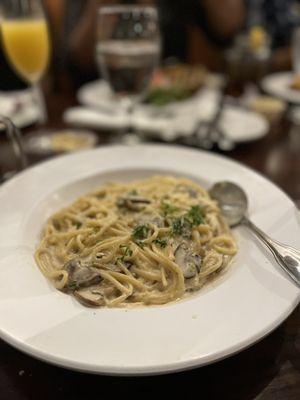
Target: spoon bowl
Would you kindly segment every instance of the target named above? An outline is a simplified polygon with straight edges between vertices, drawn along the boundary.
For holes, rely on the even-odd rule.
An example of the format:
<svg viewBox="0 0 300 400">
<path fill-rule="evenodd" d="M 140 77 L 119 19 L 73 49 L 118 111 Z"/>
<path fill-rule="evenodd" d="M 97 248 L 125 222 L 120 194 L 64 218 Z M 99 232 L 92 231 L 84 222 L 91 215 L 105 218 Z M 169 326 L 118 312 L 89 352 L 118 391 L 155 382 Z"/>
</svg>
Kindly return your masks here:
<svg viewBox="0 0 300 400">
<path fill-rule="evenodd" d="M 226 219 L 228 223 L 231 227 L 238 225 L 246 214 L 248 206 L 248 201 L 247 196 L 243 189 L 237 185 L 231 182 L 224 181 L 217 183 L 211 188 L 209 192 L 211 197 L 217 201 L 222 212 Z"/>
</svg>

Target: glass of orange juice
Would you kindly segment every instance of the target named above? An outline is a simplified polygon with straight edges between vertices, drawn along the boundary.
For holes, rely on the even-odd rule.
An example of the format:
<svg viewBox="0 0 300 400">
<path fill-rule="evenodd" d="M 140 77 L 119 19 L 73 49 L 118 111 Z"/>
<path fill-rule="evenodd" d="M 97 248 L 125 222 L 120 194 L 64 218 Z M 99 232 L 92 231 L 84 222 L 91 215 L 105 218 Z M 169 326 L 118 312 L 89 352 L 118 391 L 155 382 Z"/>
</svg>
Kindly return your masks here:
<svg viewBox="0 0 300 400">
<path fill-rule="evenodd" d="M 2 41 L 3 48 L 9 62 L 20 77 L 33 86 L 34 92 L 40 112 L 40 121 L 45 123 L 47 115 L 45 104 L 42 94 L 39 88 L 39 83 L 45 72 L 48 64 L 50 53 L 50 44 L 47 23 L 43 9 L 42 4 L 40 0 L 4 0 L 1 5 L 0 21 Z"/>
</svg>

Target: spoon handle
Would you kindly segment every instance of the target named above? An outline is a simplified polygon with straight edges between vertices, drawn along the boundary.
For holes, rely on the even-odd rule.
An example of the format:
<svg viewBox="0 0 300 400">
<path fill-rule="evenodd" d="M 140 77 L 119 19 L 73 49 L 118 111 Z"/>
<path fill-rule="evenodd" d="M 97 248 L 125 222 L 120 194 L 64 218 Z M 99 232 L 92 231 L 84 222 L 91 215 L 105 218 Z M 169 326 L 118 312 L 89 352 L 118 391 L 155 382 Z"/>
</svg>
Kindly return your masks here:
<svg viewBox="0 0 300 400">
<path fill-rule="evenodd" d="M 245 216 L 241 222 L 246 226 L 251 229 L 262 242 L 269 248 L 280 267 L 289 275 L 298 286 L 300 286 L 300 251 L 290 246 L 288 246 L 277 241 L 272 239 L 248 219 Z"/>
</svg>

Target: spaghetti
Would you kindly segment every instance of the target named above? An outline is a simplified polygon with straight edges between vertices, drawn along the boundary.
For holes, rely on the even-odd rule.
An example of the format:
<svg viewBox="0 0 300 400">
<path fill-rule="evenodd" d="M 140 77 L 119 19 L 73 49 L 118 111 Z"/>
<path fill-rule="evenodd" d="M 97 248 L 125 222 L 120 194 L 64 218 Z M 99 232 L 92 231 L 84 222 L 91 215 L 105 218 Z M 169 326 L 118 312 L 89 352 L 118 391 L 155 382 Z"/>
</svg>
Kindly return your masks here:
<svg viewBox="0 0 300 400">
<path fill-rule="evenodd" d="M 119 307 L 134 304 L 163 304 L 181 298 L 184 294 L 200 289 L 205 282 L 227 266 L 237 250 L 235 241 L 217 205 L 203 188 L 189 179 L 169 176 L 155 176 L 148 179 L 127 183 L 109 183 L 95 191 L 80 198 L 71 205 L 52 216 L 47 223 L 35 255 L 36 261 L 42 272 L 58 289 L 73 295 L 85 306 L 98 306 Z"/>
</svg>

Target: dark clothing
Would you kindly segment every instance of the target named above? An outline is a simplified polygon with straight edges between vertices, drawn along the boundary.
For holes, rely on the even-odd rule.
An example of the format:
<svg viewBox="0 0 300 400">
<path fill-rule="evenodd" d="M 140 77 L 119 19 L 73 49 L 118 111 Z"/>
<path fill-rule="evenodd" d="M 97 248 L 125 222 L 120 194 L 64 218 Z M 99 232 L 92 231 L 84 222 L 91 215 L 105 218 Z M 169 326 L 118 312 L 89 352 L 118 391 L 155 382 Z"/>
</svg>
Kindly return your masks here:
<svg viewBox="0 0 300 400">
<path fill-rule="evenodd" d="M 163 41 L 163 58 L 167 58 L 172 57 L 184 62 L 187 57 L 187 26 L 196 26 L 200 27 L 211 42 L 220 46 L 228 45 L 228 41 L 217 35 L 211 27 L 207 19 L 201 0 L 156 0 L 156 4 L 158 9 Z M 54 72 L 54 76 L 58 76 L 61 70 L 67 70 L 71 76 L 76 85 L 81 85 L 83 82 L 97 78 L 98 74 L 97 70 L 91 66 L 91 71 L 83 71 L 76 65 L 76 61 L 72 59 L 69 49 L 70 36 L 76 27 L 80 18 L 83 14 L 87 4 L 87 0 L 65 0 L 63 39 L 58 43 L 53 43 L 53 50 L 51 58 L 51 68 Z M 5 87 L 5 83 L 11 88 L 15 88 L 25 86 L 19 78 L 11 71 L 6 67 L 4 71 L 5 78 L 0 81 L 0 89 Z M 136 1 L 130 0 L 120 0 L 120 3 L 133 3 Z M 1 56 L 0 61 L 2 66 Z M 6 76 L 9 76 L 8 81 Z"/>
<path fill-rule="evenodd" d="M 209 23 L 205 14 L 205 10 L 202 5 L 200 0 L 156 0 L 160 18 L 160 25 L 163 37 L 163 45 L 164 57 L 175 57 L 183 61 L 186 59 L 187 26 L 196 26 L 200 27 L 211 42 L 222 47 L 229 44 L 230 40 L 222 38 L 214 32 Z"/>
<path fill-rule="evenodd" d="M 266 26 L 272 38 L 274 48 L 284 46 L 290 43 L 291 36 L 294 28 L 300 24 L 300 16 L 295 12 L 293 12 L 293 8 L 297 2 L 290 0 L 264 0 L 262 5 L 264 14 L 265 16 Z"/>
<path fill-rule="evenodd" d="M 184 63 L 187 58 L 187 41 L 188 43 L 187 30 L 187 26 L 196 26 L 200 27 L 211 42 L 222 47 L 226 45 L 230 44 L 230 40 L 224 38 L 214 32 L 207 19 L 204 8 L 201 0 L 156 0 L 155 3 L 157 7 L 159 15 L 159 22 L 162 35 L 162 47 L 163 51 L 162 58 L 174 58 Z M 71 12 L 71 5 L 66 8 L 66 19 L 68 28 L 66 34 L 69 35 L 72 30 L 71 27 L 75 27 L 78 20 L 83 11 L 83 5 L 87 3 L 82 0 L 68 0 L 74 8 Z M 96 78 L 97 71 L 93 77 L 91 69 L 89 75 L 85 72 L 78 70 L 73 62 L 69 54 L 65 59 L 67 67 L 75 82 L 80 85 L 85 81 Z M 136 3 L 132 0 L 128 1 L 124 0 L 119 3 Z M 63 48 L 67 49 L 68 45 Z"/>
<path fill-rule="evenodd" d="M 187 26 L 200 26 L 209 40 L 215 44 L 222 46 L 229 44 L 229 41 L 215 34 L 208 22 L 200 0 L 156 0 L 159 15 L 160 27 L 162 32 L 163 48 L 163 59 L 172 57 L 184 62 L 187 57 Z M 89 72 L 78 69 L 71 55 L 68 51 L 69 47 L 69 39 L 72 32 L 76 27 L 77 23 L 84 11 L 86 4 L 86 0 L 66 0 L 64 27 L 64 39 L 61 44 L 59 53 L 55 63 L 60 68 L 67 69 L 73 78 L 76 85 L 81 85 L 84 81 L 95 79 L 99 73 L 93 67 Z M 133 0 L 128 1 L 124 0 L 119 3 L 135 3 Z"/>
<path fill-rule="evenodd" d="M 275 48 L 286 46 L 290 43 L 292 33 L 295 27 L 300 25 L 300 14 L 296 10 L 296 6 L 300 4 L 299 0 L 246 0 L 248 11 L 247 25 L 262 24 L 266 28 L 272 39 L 272 47 Z"/>
</svg>

